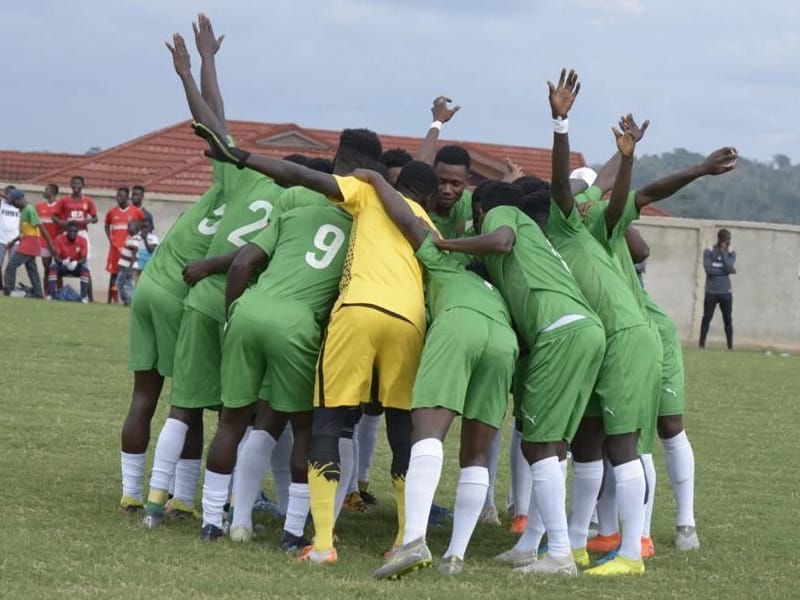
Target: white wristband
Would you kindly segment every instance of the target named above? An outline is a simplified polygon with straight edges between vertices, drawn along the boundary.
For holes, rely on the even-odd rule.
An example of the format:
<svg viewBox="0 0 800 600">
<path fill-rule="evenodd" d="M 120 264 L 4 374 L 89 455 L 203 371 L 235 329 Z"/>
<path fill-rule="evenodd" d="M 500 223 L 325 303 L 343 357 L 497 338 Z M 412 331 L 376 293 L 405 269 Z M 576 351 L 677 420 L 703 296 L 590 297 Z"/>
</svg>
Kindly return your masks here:
<svg viewBox="0 0 800 600">
<path fill-rule="evenodd" d="M 431 124 L 429 128 L 430 129 L 436 128 L 437 130 L 441 131 L 442 126 L 443 122 L 438 120 L 434 120 Z"/>
<path fill-rule="evenodd" d="M 568 118 L 557 117 L 553 119 L 553 129 L 554 133 L 561 134 L 567 134 L 569 129 L 569 123 Z"/>
</svg>

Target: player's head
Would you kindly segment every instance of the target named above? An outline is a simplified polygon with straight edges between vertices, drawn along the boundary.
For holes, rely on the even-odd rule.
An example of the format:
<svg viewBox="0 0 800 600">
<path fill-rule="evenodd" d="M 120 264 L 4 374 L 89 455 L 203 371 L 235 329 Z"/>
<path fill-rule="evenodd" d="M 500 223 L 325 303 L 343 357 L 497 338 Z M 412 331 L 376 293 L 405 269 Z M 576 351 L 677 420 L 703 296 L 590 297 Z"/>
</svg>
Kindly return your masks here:
<svg viewBox="0 0 800 600">
<path fill-rule="evenodd" d="M 484 216 L 493 208 L 504 205 L 513 206 L 521 208 L 521 200 L 523 193 L 521 189 L 513 184 L 492 180 L 486 180 L 477 186 L 473 192 L 472 197 L 473 222 L 477 232 L 480 233 Z"/>
<path fill-rule="evenodd" d="M 297 164 L 304 165 L 302 166 L 307 166 L 309 161 L 309 157 L 298 153 L 293 153 L 283 157 L 283 160 Z"/>
<path fill-rule="evenodd" d="M 117 189 L 116 198 L 117 203 L 120 208 L 125 208 L 129 205 L 130 190 L 128 187 L 122 186 Z"/>
<path fill-rule="evenodd" d="M 306 166 L 311 169 L 325 173 L 332 174 L 333 172 L 333 162 L 329 159 L 321 157 L 316 157 L 308 159 Z"/>
<path fill-rule="evenodd" d="M 400 171 L 395 186 L 398 191 L 406 197 L 419 203 L 424 207 L 428 207 L 438 191 L 439 185 L 439 179 L 434 169 L 426 163 L 421 161 L 411 161 L 404 166 Z"/>
<path fill-rule="evenodd" d="M 549 189 L 545 190 L 541 190 L 527 194 L 521 199 L 521 210 L 539 225 L 539 226 L 546 234 L 549 219 L 551 199 L 551 195 Z"/>
<path fill-rule="evenodd" d="M 524 194 L 528 194 L 542 190 L 550 191 L 550 187 L 549 183 L 537 177 L 525 175 L 513 181 L 513 184 L 521 188 Z"/>
<path fill-rule="evenodd" d="M 723 228 L 718 231 L 717 236 L 717 245 L 720 246 L 725 245 L 729 245 L 731 241 L 731 232 L 728 230 Z"/>
<path fill-rule="evenodd" d="M 24 207 L 27 203 L 24 192 L 20 189 L 14 188 L 9 192 L 7 197 L 9 202 L 16 207 L 20 209 Z"/>
<path fill-rule="evenodd" d="M 59 188 L 57 184 L 51 183 L 46 185 L 43 193 L 43 197 L 47 200 L 52 200 L 56 198 L 59 192 Z"/>
<path fill-rule="evenodd" d="M 16 189 L 16 186 L 12 185 L 7 185 L 4 189 L 3 194 L 3 198 L 8 199 L 9 194 L 12 190 Z"/>
<path fill-rule="evenodd" d="M 469 172 L 471 165 L 471 158 L 469 153 L 464 147 L 456 145 L 445 145 L 437 153 L 434 160 L 434 167 L 440 180 L 440 185 L 436 200 L 436 210 L 447 212 L 459 200 L 469 182 Z"/>
<path fill-rule="evenodd" d="M 145 236 L 152 232 L 152 225 L 149 220 L 145 220 L 139 223 L 139 231 L 141 235 Z"/>
<path fill-rule="evenodd" d="M 144 186 L 140 185 L 134 185 L 131 189 L 131 194 L 130 198 L 131 202 L 134 206 L 141 207 L 144 198 L 145 192 Z"/>
<path fill-rule="evenodd" d="M 82 175 L 74 175 L 70 181 L 71 188 L 74 194 L 79 194 L 82 190 L 85 185 L 85 181 Z"/>
<path fill-rule="evenodd" d="M 76 239 L 78 232 L 78 224 L 74 221 L 68 221 L 65 230 L 66 236 L 68 240 L 72 242 Z"/>
<path fill-rule="evenodd" d="M 382 145 L 376 133 L 368 129 L 361 128 L 357 129 L 344 129 L 340 136 L 339 143 L 334 161 L 334 173 L 341 175 L 346 175 L 358 168 L 379 168 L 382 151 Z"/>
<path fill-rule="evenodd" d="M 401 148 L 394 148 L 386 151 L 381 155 L 380 162 L 387 168 L 387 180 L 394 186 L 402 168 L 406 165 L 414 160 L 411 154 Z"/>
<path fill-rule="evenodd" d="M 130 220 L 127 224 L 127 230 L 129 235 L 132 236 L 136 235 L 140 232 L 141 228 L 141 223 L 134 220 Z"/>
</svg>

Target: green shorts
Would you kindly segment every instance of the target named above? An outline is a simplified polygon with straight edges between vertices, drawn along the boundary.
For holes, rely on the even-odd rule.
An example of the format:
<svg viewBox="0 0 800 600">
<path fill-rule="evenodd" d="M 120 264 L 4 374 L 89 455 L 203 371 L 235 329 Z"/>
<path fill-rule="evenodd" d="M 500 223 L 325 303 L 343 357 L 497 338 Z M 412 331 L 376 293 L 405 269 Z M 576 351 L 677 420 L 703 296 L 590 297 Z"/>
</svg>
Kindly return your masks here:
<svg viewBox="0 0 800 600">
<path fill-rule="evenodd" d="M 250 290 L 232 305 L 223 347 L 222 362 L 222 403 L 224 407 L 239 408 L 253 404 L 257 398 L 267 400 L 273 410 L 284 412 L 312 411 L 315 369 L 321 342 L 321 332 L 312 310 L 305 304 L 275 298 Z"/>
<path fill-rule="evenodd" d="M 640 325 L 616 332 L 606 339 L 606 350 L 594 390 L 586 409 L 586 416 L 602 417 L 606 434 L 615 435 L 636 432 L 647 427 L 659 396 L 661 373 L 661 341 L 649 325 Z"/>
<path fill-rule="evenodd" d="M 525 374 L 524 388 L 520 405 L 523 429 L 523 440 L 529 442 L 546 442 L 571 441 L 581 421 L 603 359 L 605 347 L 605 333 L 602 326 L 588 318 L 537 336 Z"/>
<path fill-rule="evenodd" d="M 164 377 L 171 377 L 173 372 L 173 364 L 183 308 L 182 300 L 167 292 L 150 278 L 145 270 L 142 274 L 136 287 L 130 311 L 129 360 L 129 369 L 133 371 L 147 371 L 155 369 Z"/>
<path fill-rule="evenodd" d="M 515 420 L 522 420 L 521 404 L 524 395 L 525 383 L 529 363 L 531 359 L 528 350 L 523 350 L 519 355 L 515 365 L 511 391 L 513 406 L 513 415 Z"/>
<path fill-rule="evenodd" d="M 194 409 L 218 409 L 221 404 L 221 382 L 220 369 L 222 354 L 222 346 L 223 326 L 216 320 L 193 308 L 184 305 L 184 309 L 177 341 L 170 399 L 171 405 L 181 408 Z"/>
<path fill-rule="evenodd" d="M 685 379 L 683 358 L 681 344 L 677 329 L 672 326 L 670 335 L 664 335 L 669 332 L 660 329 L 663 349 L 663 357 L 661 387 L 661 398 L 658 416 L 671 416 L 684 414 L 685 408 Z"/>
<path fill-rule="evenodd" d="M 411 409 L 442 407 L 459 414 L 464 418 L 476 420 L 498 429 L 503 423 L 518 349 L 516 336 L 511 328 L 468 308 L 456 307 L 440 313 L 435 319 L 427 334 L 412 395 Z"/>
</svg>

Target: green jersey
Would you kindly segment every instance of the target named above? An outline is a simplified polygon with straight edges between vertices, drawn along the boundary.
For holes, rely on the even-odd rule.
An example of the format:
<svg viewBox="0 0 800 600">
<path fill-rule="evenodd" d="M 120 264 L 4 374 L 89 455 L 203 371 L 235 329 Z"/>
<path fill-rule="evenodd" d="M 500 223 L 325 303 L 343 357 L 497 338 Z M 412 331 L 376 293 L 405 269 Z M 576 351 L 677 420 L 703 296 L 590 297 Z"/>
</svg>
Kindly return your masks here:
<svg viewBox="0 0 800 600">
<path fill-rule="evenodd" d="M 428 214 L 444 239 L 453 239 L 461 236 L 467 228 L 471 226 L 472 218 L 472 192 L 465 189 L 461 196 L 451 208 L 447 216 L 442 216 L 432 211 Z"/>
<path fill-rule="evenodd" d="M 146 274 L 165 291 L 182 300 L 187 294 L 190 288 L 183 282 L 182 271 L 186 263 L 206 257 L 212 239 L 219 227 L 221 217 L 225 209 L 225 196 L 222 192 L 221 181 L 224 164 L 216 161 L 211 161 L 214 175 L 214 179 L 210 188 L 187 210 L 180 216 L 165 235 L 147 266 Z"/>
<path fill-rule="evenodd" d="M 624 277 L 629 287 L 634 294 L 642 310 L 647 312 L 647 301 L 639 280 L 637 276 L 626 238 L 627 227 L 634 221 L 639 219 L 640 213 L 636 205 L 636 191 L 632 190 L 628 196 L 624 211 L 618 223 L 610 234 L 605 223 L 605 212 L 608 207 L 609 201 L 598 201 L 591 205 L 584 215 L 584 224 L 593 236 L 611 252 L 617 261 Z"/>
<path fill-rule="evenodd" d="M 308 206 L 330 207 L 331 203 L 324 195 L 317 192 L 301 186 L 294 186 L 283 191 L 274 205 L 270 218 L 270 222 L 278 218 L 282 213 L 299 207 Z"/>
<path fill-rule="evenodd" d="M 636 298 L 628 286 L 619 264 L 612 255 L 589 231 L 582 223 L 578 209 L 574 206 L 569 216 L 565 217 L 555 201 L 551 201 L 548 229 L 549 236 L 556 248 L 570 267 L 583 293 L 602 321 L 608 337 L 618 331 L 634 326 L 646 324 L 645 318 Z"/>
<path fill-rule="evenodd" d="M 511 228 L 516 236 L 511 253 L 500 255 L 490 255 L 486 257 L 486 264 L 493 281 L 499 288 L 507 303 L 517 328 L 529 347 L 533 347 L 537 334 L 563 317 L 571 315 L 582 315 L 599 322 L 580 290 L 567 265 L 535 222 L 515 207 L 502 206 L 491 209 L 485 216 L 481 228 L 483 233 L 490 233 L 504 226 Z"/>
<path fill-rule="evenodd" d="M 221 180 L 221 193 L 228 199 L 221 216 L 217 230 L 212 239 L 208 248 L 207 257 L 214 257 L 227 254 L 246 244 L 267 226 L 273 205 L 284 189 L 273 180 L 251 169 L 238 170 L 234 165 L 225 164 Z M 225 321 L 224 297 L 226 273 L 209 275 L 193 287 L 186 298 L 186 305 L 221 323 Z"/>
<path fill-rule="evenodd" d="M 311 308 L 320 326 L 326 320 L 338 295 L 338 288 L 347 252 L 352 219 L 348 214 L 326 203 L 324 207 L 301 207 L 284 212 L 253 239 L 252 243 L 260 247 L 269 257 L 268 266 L 248 293 L 253 294 L 257 293 L 286 300 L 301 302 Z"/>
<path fill-rule="evenodd" d="M 423 243 L 416 252 L 416 257 L 425 268 L 426 298 L 430 315 L 434 319 L 445 310 L 457 307 L 462 307 L 474 310 L 497 322 L 510 326 L 510 315 L 501 295 L 497 289 L 478 275 L 465 269 L 455 257 L 438 249 L 429 234 Z"/>
</svg>

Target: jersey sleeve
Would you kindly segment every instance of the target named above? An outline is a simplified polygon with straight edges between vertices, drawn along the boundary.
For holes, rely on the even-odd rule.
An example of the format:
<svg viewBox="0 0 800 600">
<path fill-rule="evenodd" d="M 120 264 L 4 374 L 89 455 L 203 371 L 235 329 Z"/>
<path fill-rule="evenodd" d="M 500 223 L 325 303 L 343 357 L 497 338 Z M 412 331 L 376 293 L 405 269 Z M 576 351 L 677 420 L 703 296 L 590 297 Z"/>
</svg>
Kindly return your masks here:
<svg viewBox="0 0 800 600">
<path fill-rule="evenodd" d="M 279 218 L 272 222 L 268 227 L 257 234 L 250 242 L 254 244 L 263 250 L 268 256 L 272 256 L 276 248 L 281 226 L 282 218 Z"/>
<path fill-rule="evenodd" d="M 39 226 L 43 224 L 38 214 L 33 205 L 29 204 L 26 207 L 26 213 L 28 222 L 33 226 Z"/>
<path fill-rule="evenodd" d="M 445 252 L 435 246 L 432 235 L 428 234 L 423 242 L 417 250 L 415 254 L 417 258 L 427 270 L 435 270 L 445 268 L 454 269 L 460 268 L 460 263 Z"/>
<path fill-rule="evenodd" d="M 481 233 L 487 234 L 495 231 L 503 226 L 511 228 L 516 237 L 518 230 L 515 208 L 507 206 L 500 206 L 490 210 L 485 216 L 481 228 Z"/>
<path fill-rule="evenodd" d="M 591 201 L 592 202 L 597 202 L 601 200 L 603 195 L 602 189 L 595 185 L 593 185 L 588 188 L 575 196 L 575 200 L 576 204 L 580 204 Z"/>
<path fill-rule="evenodd" d="M 97 217 L 97 211 L 96 206 L 93 200 L 92 199 L 87 197 L 86 199 L 87 201 L 87 211 L 86 211 L 89 215 L 93 217 Z"/>
<path fill-rule="evenodd" d="M 333 175 L 339 188 L 343 200 L 338 204 L 351 215 L 356 215 L 362 211 L 369 197 L 369 191 L 374 194 L 374 190 L 370 184 L 351 176 L 341 176 Z"/>
<path fill-rule="evenodd" d="M 106 226 L 110 226 L 112 222 L 112 218 L 111 217 L 113 209 L 113 208 L 107 212 L 105 216 L 104 222 Z"/>
<path fill-rule="evenodd" d="M 548 230 L 551 235 L 558 237 L 572 237 L 578 234 L 582 226 L 579 212 L 574 206 L 568 217 L 565 217 L 562 210 L 555 201 L 551 199 L 550 206 L 550 212 L 548 220 Z"/>
</svg>

